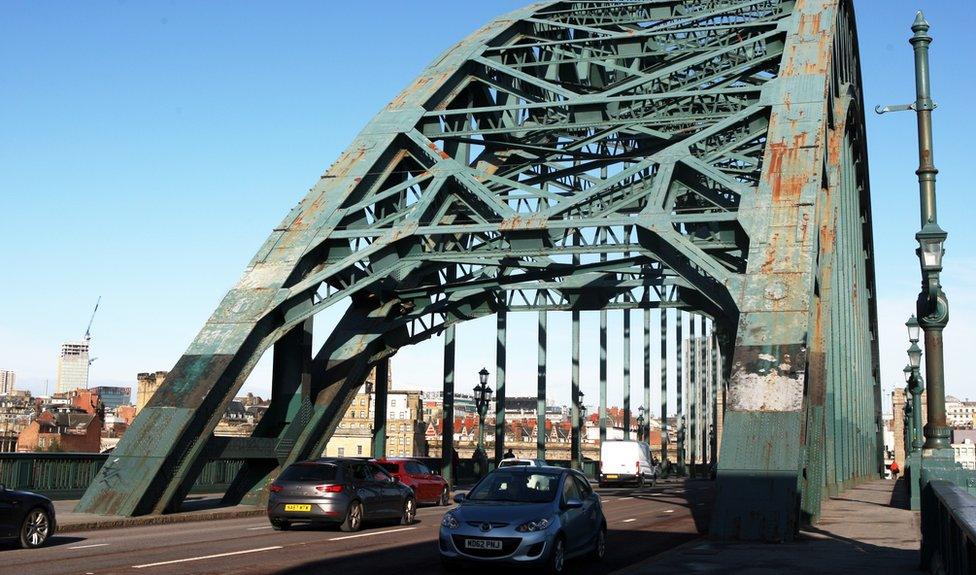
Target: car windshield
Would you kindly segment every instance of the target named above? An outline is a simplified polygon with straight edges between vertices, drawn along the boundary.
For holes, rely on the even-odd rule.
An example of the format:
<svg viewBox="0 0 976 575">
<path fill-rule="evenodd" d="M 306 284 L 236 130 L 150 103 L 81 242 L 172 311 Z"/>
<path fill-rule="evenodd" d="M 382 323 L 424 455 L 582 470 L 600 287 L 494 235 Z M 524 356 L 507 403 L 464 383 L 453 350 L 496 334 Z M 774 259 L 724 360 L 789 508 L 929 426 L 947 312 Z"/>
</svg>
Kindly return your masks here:
<svg viewBox="0 0 976 575">
<path fill-rule="evenodd" d="M 313 481 L 318 482 L 335 480 L 337 469 L 335 465 L 329 464 L 297 464 L 289 467 L 279 476 L 279 480 L 299 482 L 306 481 Z"/>
<path fill-rule="evenodd" d="M 479 483 L 469 492 L 467 499 L 473 501 L 499 501 L 529 503 L 540 503 L 551 502 L 555 497 L 560 477 L 558 472 L 531 471 L 527 468 L 501 469 L 491 474 Z"/>
</svg>

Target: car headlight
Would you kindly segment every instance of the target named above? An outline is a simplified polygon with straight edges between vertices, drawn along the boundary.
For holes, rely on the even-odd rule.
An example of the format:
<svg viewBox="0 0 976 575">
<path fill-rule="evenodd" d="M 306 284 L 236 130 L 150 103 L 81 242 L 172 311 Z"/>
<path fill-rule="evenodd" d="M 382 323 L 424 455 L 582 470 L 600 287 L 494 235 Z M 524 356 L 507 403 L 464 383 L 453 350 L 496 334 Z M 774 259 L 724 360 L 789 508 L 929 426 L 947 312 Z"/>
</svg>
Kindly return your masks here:
<svg viewBox="0 0 976 575">
<path fill-rule="evenodd" d="M 461 525 L 456 518 L 452 513 L 446 513 L 443 518 L 441 523 L 442 527 L 450 529 L 456 529 Z"/>
<path fill-rule="evenodd" d="M 520 525 L 516 528 L 516 531 L 521 532 L 533 532 L 545 530 L 550 524 L 549 519 L 544 518 L 527 522 Z"/>
</svg>

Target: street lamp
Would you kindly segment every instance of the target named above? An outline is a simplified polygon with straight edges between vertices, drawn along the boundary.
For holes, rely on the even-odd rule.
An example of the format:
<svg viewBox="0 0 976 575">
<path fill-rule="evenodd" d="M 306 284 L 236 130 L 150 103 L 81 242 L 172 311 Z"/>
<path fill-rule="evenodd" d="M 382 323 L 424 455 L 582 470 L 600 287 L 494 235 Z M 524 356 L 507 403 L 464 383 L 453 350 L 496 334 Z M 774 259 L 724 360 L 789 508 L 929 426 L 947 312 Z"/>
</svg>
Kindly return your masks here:
<svg viewBox="0 0 976 575">
<path fill-rule="evenodd" d="M 920 327 L 915 315 L 913 313 L 905 324 L 908 331 L 909 339 L 910 343 L 918 343 L 920 336 Z"/>
<path fill-rule="evenodd" d="M 485 418 L 491 398 L 492 390 L 487 384 L 489 373 L 484 367 L 479 371 L 479 384 L 474 387 L 474 396 L 476 408 L 479 416 L 479 424 L 478 443 L 475 455 L 475 460 L 480 463 L 479 475 L 484 475 L 486 471 L 487 456 L 483 446 L 484 436 L 484 422 Z"/>
<path fill-rule="evenodd" d="M 926 375 L 929 387 L 927 402 L 927 423 L 924 428 L 926 457 L 934 457 L 948 461 L 952 460 L 949 438 L 950 432 L 946 422 L 943 347 L 943 331 L 949 320 L 948 298 L 942 289 L 939 276 L 942 269 L 942 261 L 947 233 L 937 223 L 936 176 L 938 172 L 934 164 L 932 113 L 936 106 L 930 94 L 929 62 L 928 51 L 932 38 L 928 33 L 930 25 L 919 11 L 911 27 L 913 34 L 909 41 L 914 51 L 916 100 L 910 104 L 875 108 L 877 112 L 913 110 L 917 114 L 919 167 L 916 171 L 919 189 L 920 207 L 920 229 L 915 236 L 918 243 L 916 253 L 919 259 L 921 275 L 921 290 L 916 301 L 917 323 L 923 332 L 926 357 Z M 917 342 L 919 338 L 918 329 L 911 325 L 916 322 L 913 317 L 908 324 L 910 341 Z M 916 416 L 921 407 L 916 405 Z"/>
<path fill-rule="evenodd" d="M 644 426 L 645 420 L 644 415 L 646 410 L 643 405 L 639 407 L 639 415 L 637 419 L 638 431 L 638 441 L 644 441 Z"/>
</svg>

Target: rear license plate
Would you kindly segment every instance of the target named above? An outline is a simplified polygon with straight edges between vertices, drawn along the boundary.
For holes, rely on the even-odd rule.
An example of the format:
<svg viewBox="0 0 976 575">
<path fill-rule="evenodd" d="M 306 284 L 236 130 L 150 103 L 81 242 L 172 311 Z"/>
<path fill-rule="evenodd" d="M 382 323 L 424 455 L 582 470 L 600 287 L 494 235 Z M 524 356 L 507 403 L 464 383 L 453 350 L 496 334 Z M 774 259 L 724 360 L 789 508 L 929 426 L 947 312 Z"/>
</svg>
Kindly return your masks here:
<svg viewBox="0 0 976 575">
<path fill-rule="evenodd" d="M 609 479 L 617 479 L 618 477 L 619 476 L 615 474 L 612 474 L 605 476 Z"/>
<path fill-rule="evenodd" d="M 500 541 L 479 539 L 467 539 L 465 542 L 465 548 L 470 549 L 493 550 L 498 550 L 502 549 L 502 542 Z"/>
<path fill-rule="evenodd" d="M 311 504 L 285 504 L 285 512 L 307 512 L 311 511 Z"/>
</svg>

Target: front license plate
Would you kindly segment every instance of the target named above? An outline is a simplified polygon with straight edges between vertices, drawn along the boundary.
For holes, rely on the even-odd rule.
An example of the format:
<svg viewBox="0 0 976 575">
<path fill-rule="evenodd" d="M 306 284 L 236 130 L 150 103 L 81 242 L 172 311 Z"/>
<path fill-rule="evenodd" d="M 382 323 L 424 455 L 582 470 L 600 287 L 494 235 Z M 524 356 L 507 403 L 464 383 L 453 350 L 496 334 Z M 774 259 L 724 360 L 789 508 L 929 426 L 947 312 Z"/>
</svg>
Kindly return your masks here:
<svg viewBox="0 0 976 575">
<path fill-rule="evenodd" d="M 500 541 L 479 539 L 467 539 L 464 546 L 468 549 L 497 550 L 502 549 L 502 542 Z"/>
<path fill-rule="evenodd" d="M 285 512 L 307 512 L 311 511 L 311 504 L 285 504 Z"/>
</svg>

